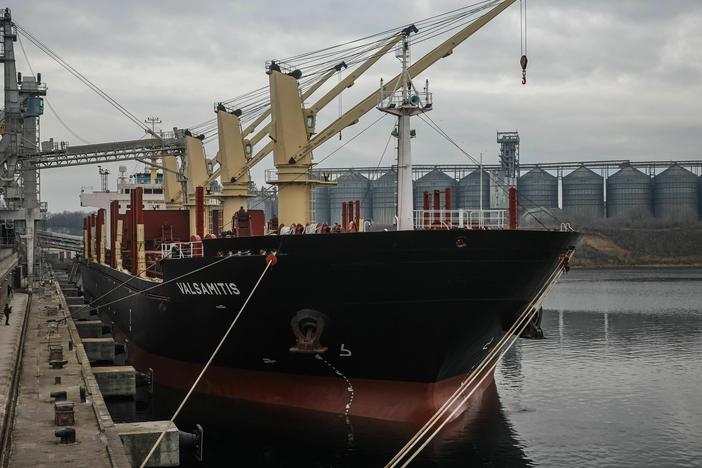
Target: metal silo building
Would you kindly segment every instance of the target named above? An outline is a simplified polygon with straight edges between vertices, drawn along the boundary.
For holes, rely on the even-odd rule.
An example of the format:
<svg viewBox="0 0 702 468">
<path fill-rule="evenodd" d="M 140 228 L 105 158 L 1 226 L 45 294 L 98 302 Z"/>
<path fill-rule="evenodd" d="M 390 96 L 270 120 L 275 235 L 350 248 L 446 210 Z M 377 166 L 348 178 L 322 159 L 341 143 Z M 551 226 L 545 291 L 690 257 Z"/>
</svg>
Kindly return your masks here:
<svg viewBox="0 0 702 468">
<path fill-rule="evenodd" d="M 569 215 L 581 218 L 602 218 L 604 215 L 604 178 L 584 166 L 582 166 L 562 178 L 562 201 L 564 211 Z"/>
<path fill-rule="evenodd" d="M 606 184 L 607 192 L 607 216 L 610 218 L 627 218 L 648 217 L 652 215 L 652 182 L 650 177 L 642 172 L 630 166 L 625 166 L 613 175 L 607 178 Z"/>
<path fill-rule="evenodd" d="M 331 206 L 330 199 L 331 191 L 332 187 L 328 186 L 318 186 L 313 189 L 312 196 L 312 220 L 316 223 L 324 223 L 329 224 L 331 219 L 330 210 Z"/>
<path fill-rule="evenodd" d="M 475 170 L 461 179 L 458 184 L 459 193 L 458 198 L 458 204 L 457 208 L 477 210 L 481 208 L 481 179 L 480 170 Z M 482 209 L 490 209 L 490 176 L 487 171 L 482 170 Z"/>
<path fill-rule="evenodd" d="M 450 202 L 452 210 L 457 209 L 458 191 L 458 184 L 455 179 L 438 169 L 434 169 L 418 179 L 413 183 L 414 201 L 414 210 L 422 210 L 424 205 L 424 192 L 429 192 L 430 196 L 430 207 L 433 207 L 433 196 L 435 190 L 441 191 L 440 200 L 442 210 L 446 207 L 445 190 L 450 188 L 451 194 Z"/>
<path fill-rule="evenodd" d="M 371 182 L 372 202 L 372 219 L 374 224 L 379 225 L 394 225 L 395 223 L 397 196 L 397 172 L 393 170 L 386 173 L 377 179 Z"/>
<path fill-rule="evenodd" d="M 342 202 L 351 202 L 360 201 L 361 209 L 361 218 L 367 219 L 371 219 L 371 204 L 372 200 L 369 179 L 357 173 L 350 172 L 341 176 L 336 179 L 337 185 L 330 190 L 330 223 L 342 223 Z"/>
<path fill-rule="evenodd" d="M 540 207 L 551 208 L 558 208 L 558 178 L 538 167 L 531 170 L 517 179 L 518 199 L 519 205 L 523 208 L 528 209 Z"/>
<path fill-rule="evenodd" d="M 655 217 L 663 220 L 683 222 L 696 221 L 698 217 L 699 194 L 698 177 L 690 171 L 678 165 L 674 164 L 655 177 L 653 183 L 653 204 Z"/>
</svg>

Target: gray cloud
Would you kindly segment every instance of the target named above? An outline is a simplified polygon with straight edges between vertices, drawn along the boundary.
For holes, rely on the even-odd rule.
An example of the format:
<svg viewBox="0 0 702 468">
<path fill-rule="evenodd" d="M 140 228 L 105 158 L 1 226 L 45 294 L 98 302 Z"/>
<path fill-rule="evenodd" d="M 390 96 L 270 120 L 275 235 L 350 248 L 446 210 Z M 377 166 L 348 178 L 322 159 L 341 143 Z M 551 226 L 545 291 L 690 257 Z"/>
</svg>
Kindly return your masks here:
<svg viewBox="0 0 702 468">
<path fill-rule="evenodd" d="M 522 138 L 522 158 L 526 161 L 612 158 L 653 159 L 700 158 L 698 138 L 702 124 L 702 3 L 694 1 L 619 0 L 546 1 L 530 0 L 529 5 L 529 81 L 527 87 L 520 86 L 519 51 L 519 16 L 516 4 L 420 78 L 429 78 L 436 105 L 431 117 L 471 153 L 485 152 L 487 160 L 496 160 L 495 130 L 518 129 Z M 360 37 L 465 5 L 450 0 L 393 2 L 361 0 L 345 2 L 303 0 L 296 2 L 170 2 L 48 1 L 22 1 L 12 7 L 14 18 L 139 117 L 159 115 L 165 128 L 191 125 L 213 118 L 212 104 L 267 84 L 262 64 L 270 58 L 284 57 Z M 49 99 L 72 128 L 90 142 L 138 138 L 142 132 L 27 42 L 23 41 L 33 66 L 49 85 Z M 42 192 L 52 211 L 78 208 L 79 186 L 100 184 L 96 167 L 42 171 Z M 377 165 L 393 123 L 387 118 L 325 162 L 324 166 Z M 415 120 L 414 160 L 419 163 L 461 163 L 467 159 L 419 120 Z M 388 56 L 344 96 L 344 108 L 376 89 L 381 76 L 387 78 L 397 71 L 397 61 Z M 344 132 L 344 140 L 331 140 L 314 154 L 318 161 L 378 117 L 373 112 Z M 48 111 L 42 121 L 42 137 L 76 142 Z M 320 116 L 320 126 L 336 117 L 338 107 L 334 104 Z M 252 172 L 259 182 L 269 161 Z M 420 44 L 412 51 L 415 58 L 425 52 L 427 44 Z M 18 49 L 18 69 L 29 72 Z M 389 150 L 383 161 L 388 164 L 393 156 Z M 211 156 L 217 145 L 207 146 Z"/>
</svg>

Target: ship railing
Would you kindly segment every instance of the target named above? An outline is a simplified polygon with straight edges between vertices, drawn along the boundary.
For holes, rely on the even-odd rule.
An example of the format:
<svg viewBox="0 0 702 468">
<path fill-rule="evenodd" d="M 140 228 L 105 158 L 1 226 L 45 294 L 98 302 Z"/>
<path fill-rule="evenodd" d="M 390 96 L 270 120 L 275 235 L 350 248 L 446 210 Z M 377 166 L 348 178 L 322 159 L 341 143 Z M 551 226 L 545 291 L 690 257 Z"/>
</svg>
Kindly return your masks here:
<svg viewBox="0 0 702 468">
<path fill-rule="evenodd" d="M 172 258 L 182 258 L 203 257 L 203 250 L 202 241 L 191 241 L 189 242 L 174 242 L 161 244 L 161 259 Z"/>
<path fill-rule="evenodd" d="M 436 210 L 414 210 L 414 221 L 415 229 L 423 230 L 430 229 L 451 229 L 456 228 L 479 229 L 504 229 L 506 224 L 507 214 L 507 210 L 451 210 L 440 209 Z"/>
</svg>

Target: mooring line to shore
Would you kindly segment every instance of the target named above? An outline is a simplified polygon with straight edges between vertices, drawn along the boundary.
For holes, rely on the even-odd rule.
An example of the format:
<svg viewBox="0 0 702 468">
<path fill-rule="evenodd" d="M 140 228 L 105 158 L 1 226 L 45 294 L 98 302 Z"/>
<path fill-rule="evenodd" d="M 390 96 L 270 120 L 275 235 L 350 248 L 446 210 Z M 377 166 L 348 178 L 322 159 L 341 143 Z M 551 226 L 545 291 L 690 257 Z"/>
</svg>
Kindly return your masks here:
<svg viewBox="0 0 702 468">
<path fill-rule="evenodd" d="M 140 290 L 116 300 L 95 306 L 95 309 L 98 310 L 105 307 L 122 301 L 141 294 L 166 285 L 211 267 L 225 260 L 238 257 L 233 255 L 231 256 L 226 256 L 216 261 L 194 270 L 188 272 L 164 282 L 159 283 L 144 289 Z"/>
<path fill-rule="evenodd" d="M 276 263 L 276 254 L 266 257 L 266 266 L 243 304 L 225 333 L 191 387 L 171 418 L 169 423 L 173 423 L 188 400 L 196 387 L 213 361 L 248 304 L 264 277 L 272 265 Z M 167 432 L 169 426 L 166 426 L 153 445 L 142 463 L 139 468 L 144 468 Z"/>
<path fill-rule="evenodd" d="M 96 302 L 129 283 L 134 279 L 138 277 L 143 273 L 145 273 L 150 269 L 154 267 L 164 260 L 169 259 L 173 252 L 169 252 L 167 256 L 164 257 L 142 270 L 137 272 L 135 275 L 130 275 L 130 278 L 122 282 L 107 292 L 97 298 L 92 300 L 88 305 L 93 306 Z M 159 285 L 165 284 L 164 282 Z"/>
<path fill-rule="evenodd" d="M 464 380 L 454 392 L 424 425 L 400 450 L 385 466 L 385 468 L 395 468 L 407 454 L 418 444 L 420 439 L 426 435 L 442 416 L 446 414 L 463 393 L 488 366 L 489 362 L 499 354 L 492 368 L 493 370 L 501 357 L 511 348 L 537 311 L 537 306 L 550 290 L 564 271 L 563 264 L 560 260 L 557 266 L 544 284 L 535 298 L 527 305 L 514 323 L 481 362 L 479 366 Z M 453 417 L 474 392 L 486 377 L 491 373 L 491 369 L 480 380 L 454 410 L 416 451 L 410 457 L 401 467 L 407 466 Z M 500 352 L 504 344 L 508 342 L 512 336 L 514 340 Z M 567 255 L 571 256 L 572 252 Z"/>
</svg>

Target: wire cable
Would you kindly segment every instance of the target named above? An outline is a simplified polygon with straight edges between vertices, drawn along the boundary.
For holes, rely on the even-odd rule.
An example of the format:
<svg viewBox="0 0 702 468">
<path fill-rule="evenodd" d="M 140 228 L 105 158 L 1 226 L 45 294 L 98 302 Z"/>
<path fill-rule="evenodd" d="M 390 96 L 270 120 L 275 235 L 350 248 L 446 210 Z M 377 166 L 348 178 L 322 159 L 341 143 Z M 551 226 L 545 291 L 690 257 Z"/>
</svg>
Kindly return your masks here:
<svg viewBox="0 0 702 468">
<path fill-rule="evenodd" d="M 223 345 L 245 309 L 253 295 L 256 291 L 264 277 L 274 262 L 275 254 L 273 254 L 273 258 L 267 258 L 266 266 L 243 304 L 227 330 L 204 366 L 186 395 L 168 422 L 173 423 L 176 418 L 189 399 L 193 392 Z M 168 426 L 166 426 L 152 446 L 142 463 L 139 468 L 145 467 L 168 430 Z"/>
</svg>

